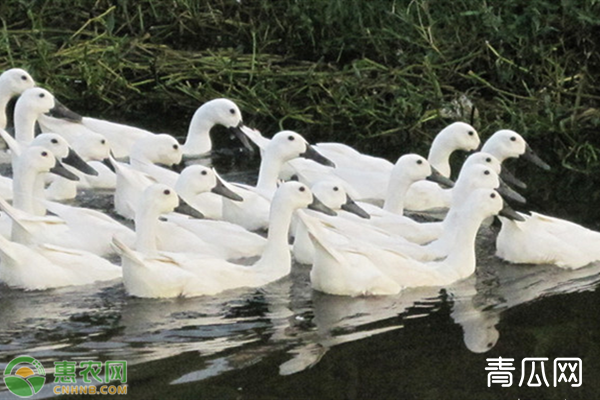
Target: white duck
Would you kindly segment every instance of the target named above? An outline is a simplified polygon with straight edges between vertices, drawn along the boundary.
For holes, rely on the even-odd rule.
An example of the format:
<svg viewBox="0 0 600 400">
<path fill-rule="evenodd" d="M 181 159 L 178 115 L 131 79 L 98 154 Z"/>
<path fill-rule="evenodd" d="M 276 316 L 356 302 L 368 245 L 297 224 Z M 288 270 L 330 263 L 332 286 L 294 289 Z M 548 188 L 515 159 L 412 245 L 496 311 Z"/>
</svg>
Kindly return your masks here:
<svg viewBox="0 0 600 400">
<path fill-rule="evenodd" d="M 0 199 L 0 206 L 13 220 L 12 242 L 0 235 L 0 251 L 2 262 L 0 266 L 0 279 L 9 285 L 29 290 L 42 289 L 65 286 L 87 284 L 102 280 L 109 280 L 117 278 L 121 275 L 121 269 L 113 265 L 106 260 L 88 252 L 46 244 L 32 244 L 29 229 L 31 221 L 15 218 L 15 209 L 8 205 L 4 200 Z M 68 173 L 46 148 L 32 146 L 28 148 L 19 159 L 27 159 L 29 167 L 39 170 Z M 19 190 L 15 190 L 15 204 L 26 206 L 23 202 L 27 198 L 21 198 Z M 16 175 L 21 173 L 15 170 Z"/>
<path fill-rule="evenodd" d="M 320 154 L 298 133 L 291 131 L 281 131 L 272 138 L 261 154 L 261 162 L 256 187 L 240 184 L 232 185 L 233 190 L 243 198 L 244 202 L 233 202 L 223 198 L 223 219 L 229 222 L 237 224 L 249 230 L 265 229 L 269 223 L 269 214 L 270 200 L 277 187 L 278 178 L 281 168 L 286 162 L 300 157 L 310 159 L 324 165 L 333 166 L 331 162 Z"/>
<path fill-rule="evenodd" d="M 541 159 L 531 148 L 521 135 L 514 131 L 510 130 L 499 130 L 486 140 L 481 151 L 489 153 L 496 157 L 502 163 L 509 158 L 522 158 L 532 163 L 545 170 L 550 170 L 550 166 Z M 501 176 L 508 183 L 524 189 L 527 186 L 521 181 L 516 178 L 505 169 L 503 169 Z"/>
<path fill-rule="evenodd" d="M 112 252 L 110 241 L 115 234 L 119 234 L 129 243 L 133 242 L 134 235 L 133 231 L 99 211 L 76 207 L 45 201 L 36 194 L 36 187 L 47 172 L 57 173 L 70 179 L 77 179 L 76 175 L 66 169 L 57 161 L 57 167 L 50 171 L 44 165 L 36 162 L 39 157 L 37 153 L 40 148 L 52 157 L 52 152 L 43 147 L 29 146 L 17 158 L 13 182 L 13 206 L 7 211 L 23 225 L 27 224 L 28 230 L 27 241 L 33 243 L 47 243 L 74 248 L 91 252 L 100 255 L 106 255 Z M 10 224 L 2 222 L 2 235 L 9 236 Z M 58 216 L 44 216 L 47 208 Z M 13 236 L 13 240 L 25 241 Z M 43 213 L 38 212 L 41 206 Z"/>
<path fill-rule="evenodd" d="M 73 181 L 55 176 L 51 179 L 50 184 L 46 190 L 46 199 L 51 200 L 60 201 L 72 199 L 76 197 L 78 189 L 101 188 L 108 189 L 116 187 L 116 175 L 104 164 L 110 155 L 110 147 L 107 141 L 101 134 L 91 133 L 84 138 L 77 138 L 71 145 L 74 151 L 92 168 L 97 171 L 97 175 L 84 174 L 73 168 L 68 168 L 79 177 L 79 181 Z"/>
<path fill-rule="evenodd" d="M 73 167 L 73 171 L 80 171 L 86 174 L 97 174 L 97 172 L 90 166 L 71 148 L 64 138 L 59 135 L 47 133 L 36 136 L 30 145 L 43 147 L 49 150 L 58 159 L 64 163 Z M 5 131 L 0 128 L 0 136 L 8 145 L 12 153 L 14 159 L 20 155 L 24 146 L 20 144 Z M 5 200 L 11 200 L 13 195 L 12 191 L 13 179 L 6 177 L 0 177 L 0 192 Z M 43 197 L 45 182 L 45 175 L 40 175 L 35 185 L 35 196 L 38 203 Z M 36 215 L 45 215 L 45 209 L 40 205 L 36 205 Z"/>
<path fill-rule="evenodd" d="M 247 148 L 251 149 L 247 139 L 241 130 L 244 126 L 241 113 L 238 107 L 233 101 L 226 99 L 215 99 L 207 102 L 197 109 L 191 120 L 183 150 L 184 155 L 190 157 L 196 157 L 212 151 L 212 144 L 210 136 L 210 130 L 215 125 L 222 125 L 228 128 L 239 137 L 242 142 Z M 89 130 L 101 134 L 106 137 L 116 158 L 124 158 L 129 156 L 132 147 L 137 140 L 154 134 L 148 131 L 131 126 L 88 117 L 83 117 L 79 123 L 75 124 L 44 116 L 40 120 L 40 125 L 43 131 L 50 131 L 57 132 L 68 131 L 71 139 L 85 133 Z"/>
<path fill-rule="evenodd" d="M 505 207 L 501 197 L 496 191 L 488 189 L 478 189 L 471 194 L 468 200 L 457 213 L 459 214 L 457 231 L 451 252 L 443 261 L 420 262 L 393 251 L 379 249 L 372 246 L 355 243 L 344 248 L 332 246 L 325 231 L 311 219 L 301 214 L 302 219 L 307 225 L 316 250 L 314 261 L 310 276 L 313 288 L 331 294 L 357 296 L 362 295 L 384 295 L 395 294 L 407 287 L 447 285 L 470 275 L 474 272 L 476 264 L 475 251 L 475 238 L 482 220 L 499 213 L 516 218 L 520 218 L 513 210 Z"/>
<path fill-rule="evenodd" d="M 182 157 L 181 147 L 175 138 L 166 134 L 159 134 L 141 138 L 131 147 L 130 164 L 113 162 L 116 175 L 116 188 L 114 196 L 115 210 L 125 218 L 133 219 L 139 199 L 146 187 L 157 182 L 173 187 L 178 179 L 179 174 L 157 164 L 169 166 L 180 164 Z"/>
<path fill-rule="evenodd" d="M 348 158 L 343 163 L 344 167 L 336 166 L 334 170 L 300 160 L 295 160 L 289 163 L 302 182 L 313 183 L 328 175 L 332 174 L 347 182 L 347 191 L 355 200 L 368 202 L 379 205 L 384 201 L 393 164 L 387 161 L 387 168 L 373 168 L 373 162 L 363 161 L 367 156 L 354 157 L 354 168 Z M 441 131 L 435 138 L 429 153 L 428 159 L 433 167 L 440 170 L 444 176 L 449 177 L 449 157 L 455 150 L 463 150 L 468 151 L 476 149 L 479 145 L 480 141 L 476 131 L 468 124 L 458 122 L 450 125 Z M 425 187 L 423 197 L 427 195 L 427 190 L 438 190 L 438 185 L 425 183 Z M 360 165 L 366 165 L 363 170 Z"/>
<path fill-rule="evenodd" d="M 268 243 L 261 258 L 253 266 L 244 266 L 213 258 L 195 258 L 185 255 L 158 253 L 156 246 L 156 238 L 153 234 L 153 225 L 160 215 L 172 211 L 178 203 L 176 194 L 166 186 L 159 184 L 149 187 L 144 194 L 139 213 L 144 219 L 145 228 L 138 232 L 137 251 L 133 251 L 115 237 L 114 242 L 122 255 L 123 274 L 125 286 L 129 294 L 139 297 L 165 297 L 213 295 L 229 289 L 248 287 L 259 287 L 289 275 L 291 268 L 291 257 L 287 237 L 292 214 L 296 209 L 304 207 L 316 207 L 331 212 L 321 205 L 306 186 L 296 182 L 289 182 L 281 185 L 273 197 Z"/>
<path fill-rule="evenodd" d="M 177 214 L 170 214 L 163 217 L 166 222 L 175 224 L 191 232 L 212 246 L 222 249 L 225 259 L 236 259 L 244 257 L 251 257 L 262 254 L 267 241 L 263 236 L 250 232 L 238 225 L 223 221 L 191 218 Z M 184 169 L 175 186 L 176 191 L 180 198 L 195 208 L 194 202 L 199 193 L 208 192 L 240 201 L 241 198 L 225 186 L 214 170 L 201 165 L 191 165 Z"/>
<path fill-rule="evenodd" d="M 18 68 L 13 68 L 5 71 L 0 75 L 0 129 L 6 129 L 7 125 L 7 120 L 6 109 L 10 100 L 24 92 L 27 89 L 34 87 L 35 83 L 33 79 L 25 70 Z"/>
<path fill-rule="evenodd" d="M 343 183 L 338 180 L 334 180 L 326 179 L 315 184 L 311 187 L 311 191 L 328 207 L 339 214 L 335 217 L 331 217 L 316 213 L 308 212 L 313 217 L 328 221 L 332 218 L 339 218 L 347 213 L 352 217 L 366 219 L 370 218 L 369 214 L 354 202 L 346 192 L 343 187 Z M 305 225 L 297 222 L 294 230 L 293 255 L 295 260 L 300 263 L 307 264 L 312 264 L 314 253 L 314 248 L 310 239 Z"/>
<path fill-rule="evenodd" d="M 459 224 L 456 219 L 460 214 L 460 210 L 472 192 L 477 189 L 495 189 L 505 197 L 524 202 L 522 197 L 502 184 L 497 174 L 489 167 L 479 164 L 471 164 L 462 169 L 453 191 L 453 205 L 443 222 L 426 223 L 428 233 L 432 236 L 437 235 L 434 241 L 426 245 L 421 245 L 406 240 L 402 234 L 397 235 L 392 227 L 391 232 L 369 225 L 370 221 L 351 221 L 340 218 L 327 221 L 328 233 L 331 238 L 342 244 L 360 241 L 387 250 L 398 252 L 420 261 L 429 261 L 445 257 L 451 252 Z M 417 170 L 430 169 L 422 167 L 426 162 L 423 158 L 421 164 L 405 165 L 404 175 L 410 174 L 409 169 L 413 168 L 413 175 Z M 419 161 L 418 155 L 407 155 L 402 157 Z M 366 209 L 376 208 L 371 206 Z"/>
<path fill-rule="evenodd" d="M 532 212 L 530 216 L 523 214 L 524 221 L 518 222 L 501 218 L 502 226 L 496 240 L 496 255 L 502 259 L 512 263 L 535 264 L 554 264 L 562 268 L 571 269 L 579 268 L 600 260 L 600 233 L 569 221 Z"/>
</svg>

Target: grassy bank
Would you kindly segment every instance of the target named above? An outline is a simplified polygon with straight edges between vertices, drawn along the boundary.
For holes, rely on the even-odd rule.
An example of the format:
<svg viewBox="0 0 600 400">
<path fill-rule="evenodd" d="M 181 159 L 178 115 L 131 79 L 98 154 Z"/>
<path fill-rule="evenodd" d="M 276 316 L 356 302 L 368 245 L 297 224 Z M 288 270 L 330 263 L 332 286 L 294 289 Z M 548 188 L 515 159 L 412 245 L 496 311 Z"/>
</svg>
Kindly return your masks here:
<svg viewBox="0 0 600 400">
<path fill-rule="evenodd" d="M 308 0 L 284 1 L 184 0 L 160 1 L 142 0 L 54 1 L 8 0 L 1 3 L 0 69 L 22 66 L 70 107 L 85 113 L 151 125 L 161 130 L 183 135 L 192 112 L 200 103 L 215 97 L 230 97 L 240 105 L 248 123 L 269 135 L 282 128 L 298 130 L 312 141 L 339 140 L 392 159 L 406 151 L 424 152 L 434 134 L 449 121 L 471 119 L 471 103 L 476 107 L 474 124 L 484 138 L 498 128 L 511 128 L 521 133 L 552 162 L 586 173 L 598 167 L 600 112 L 600 55 L 597 39 L 600 28 L 600 3 L 594 0 L 556 2 L 541 0 L 472 1 Z"/>
</svg>

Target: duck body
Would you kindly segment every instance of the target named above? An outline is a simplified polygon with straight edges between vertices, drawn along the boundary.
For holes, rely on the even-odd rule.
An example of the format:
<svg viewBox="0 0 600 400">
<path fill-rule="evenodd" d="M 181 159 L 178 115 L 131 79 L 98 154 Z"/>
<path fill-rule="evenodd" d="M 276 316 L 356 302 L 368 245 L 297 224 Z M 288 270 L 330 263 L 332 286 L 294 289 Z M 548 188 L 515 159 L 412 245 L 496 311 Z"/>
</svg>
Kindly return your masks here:
<svg viewBox="0 0 600 400">
<path fill-rule="evenodd" d="M 396 251 L 354 241 L 341 245 L 330 242 L 328 233 L 312 220 L 304 218 L 316 250 L 313 266 L 311 272 L 311 283 L 316 290 L 339 295 L 396 294 L 404 287 L 431 286 L 443 286 L 464 278 L 473 273 L 476 264 L 475 251 L 475 239 L 479 226 L 484 219 L 502 211 L 504 204 L 499 194 L 491 189 L 477 189 L 469 196 L 469 200 L 460 209 L 455 211 L 458 224 L 454 226 L 455 232 L 450 252 L 445 259 L 439 261 L 421 262 Z M 376 278 L 360 281 L 365 274 Z M 344 279 L 346 283 L 340 284 Z"/>
<path fill-rule="evenodd" d="M 273 200 L 268 242 L 260 259 L 253 266 L 244 266 L 232 263 L 222 259 L 190 257 L 184 254 L 175 255 L 162 253 L 157 250 L 154 229 L 158 215 L 171 211 L 177 204 L 177 198 L 166 186 L 158 184 L 147 188 L 136 219 L 137 238 L 136 245 L 137 251 L 133 251 L 116 239 L 115 244 L 119 249 L 122 256 L 125 286 L 130 294 L 141 297 L 164 297 L 209 295 L 236 288 L 259 287 L 284 277 L 291 271 L 291 256 L 287 239 L 287 233 L 294 209 L 316 203 L 311 192 L 304 185 L 294 182 L 290 182 L 282 185 L 274 196 Z M 165 284 L 161 284 L 162 277 L 166 277 Z"/>
<path fill-rule="evenodd" d="M 500 258 L 511 263 L 534 264 L 553 264 L 566 269 L 576 269 L 587 265 L 600 259 L 600 233 L 586 228 L 572 222 L 533 212 L 529 215 L 522 215 L 525 220 L 521 222 L 502 219 L 502 226 L 496 240 L 496 255 Z"/>
</svg>

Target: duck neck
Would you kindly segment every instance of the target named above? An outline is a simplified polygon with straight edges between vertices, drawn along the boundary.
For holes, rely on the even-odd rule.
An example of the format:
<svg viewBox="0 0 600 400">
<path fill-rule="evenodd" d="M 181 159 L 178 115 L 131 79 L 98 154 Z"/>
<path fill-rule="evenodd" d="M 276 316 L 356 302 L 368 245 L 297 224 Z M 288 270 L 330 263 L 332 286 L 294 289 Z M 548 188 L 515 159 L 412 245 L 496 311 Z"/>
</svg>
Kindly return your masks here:
<svg viewBox="0 0 600 400">
<path fill-rule="evenodd" d="M 451 171 L 449 160 L 453 150 L 450 146 L 447 145 L 446 140 L 438 135 L 434 140 L 431 146 L 428 156 L 428 162 L 444 176 L 449 178 Z"/>
<path fill-rule="evenodd" d="M 15 137 L 16 141 L 22 144 L 29 144 L 34 139 L 35 133 L 35 125 L 38 115 L 34 112 L 27 109 L 21 104 L 18 101 L 15 107 L 14 117 L 14 121 Z"/>
<path fill-rule="evenodd" d="M 259 191 L 264 191 L 270 193 L 274 193 L 277 188 L 277 181 L 283 162 L 276 157 L 273 157 L 267 149 L 262 158 L 259 171 L 258 179 L 256 187 Z"/>
<path fill-rule="evenodd" d="M 7 116 L 6 109 L 8 105 L 8 104 L 12 97 L 12 93 L 9 92 L 0 85 L 0 129 L 6 129 L 7 121 Z"/>
<path fill-rule="evenodd" d="M 210 131 L 214 124 L 210 119 L 206 118 L 205 113 L 201 106 L 194 114 L 190 124 L 185 142 L 182 149 L 184 154 L 189 155 L 198 155 L 207 153 L 212 150 L 212 142 L 210 136 Z"/>
<path fill-rule="evenodd" d="M 18 164 L 15 169 L 12 183 L 13 185 L 13 206 L 18 209 L 35 215 L 34 198 L 36 194 L 36 185 L 39 185 L 37 181 L 39 179 L 43 179 L 43 175 L 35 172 Z"/>
<path fill-rule="evenodd" d="M 405 197 L 410 185 L 414 183 L 412 180 L 402 177 L 398 179 L 392 176 L 388 184 L 387 196 L 386 197 L 383 208 L 385 210 L 399 215 L 403 214 L 404 203 Z"/>
<path fill-rule="evenodd" d="M 436 242 L 445 246 L 446 261 L 458 275 L 462 278 L 469 276 L 475 271 L 476 262 L 475 245 L 476 236 L 483 219 L 470 214 L 471 207 L 463 207 L 463 209 L 448 214 L 444 222 L 444 230 L 442 235 Z"/>
<path fill-rule="evenodd" d="M 267 269 L 273 273 L 278 270 L 280 276 L 285 276 L 291 271 L 291 257 L 288 239 L 288 234 L 291 222 L 293 210 L 274 199 L 271 205 L 269 223 L 269 227 L 266 247 L 260 260 L 255 264 L 255 268 L 260 269 Z"/>
<path fill-rule="evenodd" d="M 135 217 L 136 239 L 136 250 L 144 255 L 153 256 L 158 254 L 157 244 L 158 220 L 160 214 L 151 208 L 143 207 L 137 211 Z"/>
</svg>

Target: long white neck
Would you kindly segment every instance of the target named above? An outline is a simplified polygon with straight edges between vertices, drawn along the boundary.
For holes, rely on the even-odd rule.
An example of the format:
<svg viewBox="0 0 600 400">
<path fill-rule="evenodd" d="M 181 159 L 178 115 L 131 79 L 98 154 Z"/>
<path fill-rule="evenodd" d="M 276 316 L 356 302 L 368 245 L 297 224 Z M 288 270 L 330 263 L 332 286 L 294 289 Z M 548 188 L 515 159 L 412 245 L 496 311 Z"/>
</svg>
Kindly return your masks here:
<svg viewBox="0 0 600 400">
<path fill-rule="evenodd" d="M 388 184 L 387 196 L 386 197 L 383 208 L 385 210 L 399 215 L 403 215 L 404 202 L 407 192 L 410 186 L 415 181 L 405 176 L 397 177 L 392 176 Z"/>
<path fill-rule="evenodd" d="M 293 210 L 288 204 L 278 201 L 276 197 L 271 204 L 269 220 L 269 226 L 267 243 L 261 259 L 252 267 L 256 270 L 268 270 L 271 275 L 282 277 L 290 273 L 291 269 L 291 257 L 288 240 L 288 234 L 291 222 Z"/>
<path fill-rule="evenodd" d="M 33 111 L 29 110 L 26 106 L 17 101 L 15 108 L 14 117 L 15 139 L 22 144 L 29 144 L 34 139 L 35 133 L 35 125 L 38 115 Z"/>
<path fill-rule="evenodd" d="M 283 164 L 282 160 L 274 155 L 267 149 L 262 156 L 256 188 L 260 191 L 264 191 L 270 193 L 274 193 L 277 188 L 277 181 Z"/>
<path fill-rule="evenodd" d="M 428 162 L 444 176 L 450 178 L 451 170 L 449 160 L 452 153 L 455 150 L 445 142 L 447 142 L 443 136 L 438 135 L 434 140 L 431 146 L 428 156 Z"/>
<path fill-rule="evenodd" d="M 158 219 L 160 215 L 153 207 L 141 207 L 136 213 L 135 217 L 136 239 L 135 245 L 138 252 L 148 256 L 154 256 L 158 254 L 157 243 L 158 223 Z"/>
<path fill-rule="evenodd" d="M 206 118 L 205 112 L 201 107 L 194 114 L 190 124 L 185 142 L 182 148 L 184 154 L 191 155 L 197 155 L 207 153 L 212 150 L 212 142 L 210 136 L 210 131 L 214 124 L 210 119 Z"/>
<path fill-rule="evenodd" d="M 16 208 L 35 215 L 34 201 L 36 184 L 39 177 L 44 175 L 28 168 L 24 168 L 18 165 L 17 166 L 14 171 L 12 184 L 13 186 L 13 206 Z"/>
<path fill-rule="evenodd" d="M 6 129 L 7 122 L 7 118 L 6 109 L 9 102 L 13 95 L 10 91 L 8 91 L 0 85 L 0 129 Z"/>
<path fill-rule="evenodd" d="M 474 272 L 476 264 L 475 245 L 476 235 L 483 220 L 480 216 L 470 214 L 471 208 L 463 205 L 460 209 L 453 207 L 443 221 L 444 227 L 443 232 L 439 239 L 425 247 L 442 257 L 447 255 L 445 262 L 462 278 L 470 275 Z"/>
</svg>

